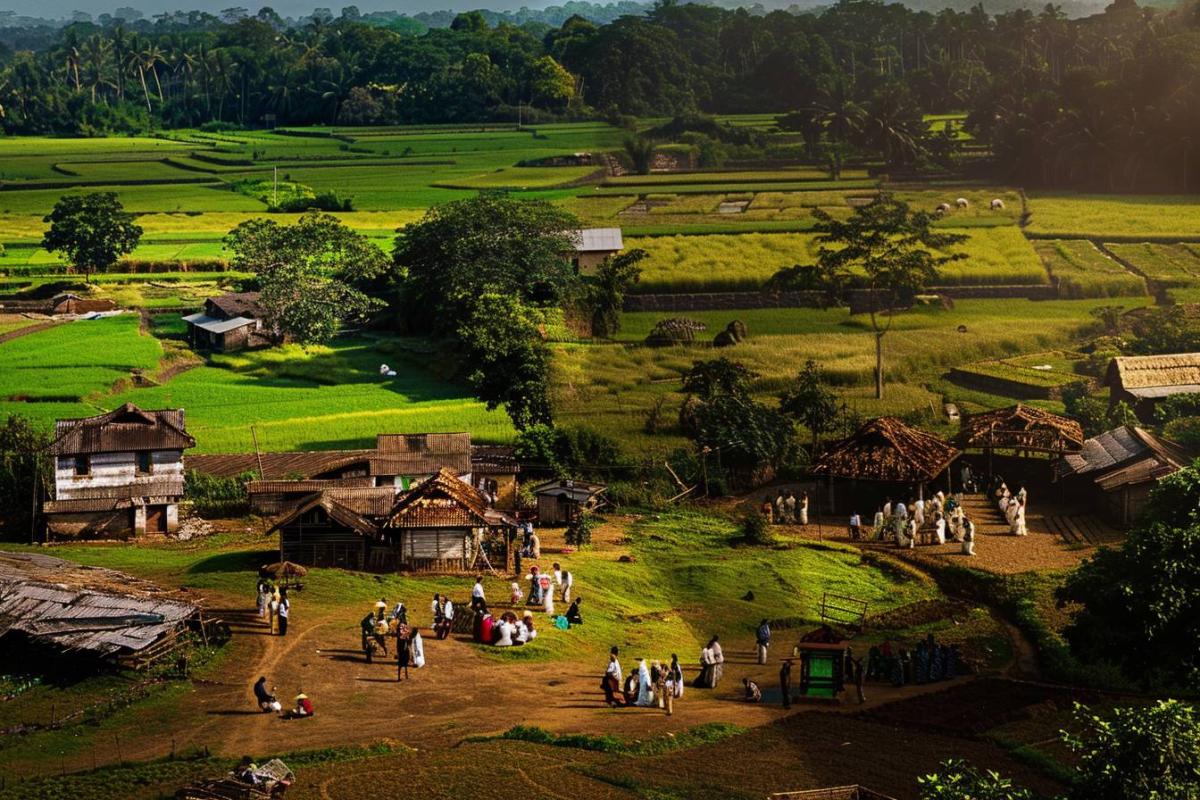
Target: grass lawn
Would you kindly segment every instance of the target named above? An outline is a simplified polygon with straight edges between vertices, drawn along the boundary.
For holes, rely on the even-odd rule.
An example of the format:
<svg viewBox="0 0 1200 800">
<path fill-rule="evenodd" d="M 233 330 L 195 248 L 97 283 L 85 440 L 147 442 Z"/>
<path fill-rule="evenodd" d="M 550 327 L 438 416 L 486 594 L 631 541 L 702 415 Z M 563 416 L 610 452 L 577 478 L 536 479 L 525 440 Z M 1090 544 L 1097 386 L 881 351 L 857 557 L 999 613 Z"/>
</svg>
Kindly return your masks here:
<svg viewBox="0 0 1200 800">
<path fill-rule="evenodd" d="M 128 401 L 144 407 L 183 407 L 187 410 L 188 427 L 199 443 L 196 452 L 249 452 L 254 446 L 250 427 L 254 426 L 260 449 L 272 451 L 330 449 L 370 446 L 378 432 L 411 432 L 470 431 L 477 441 L 507 442 L 514 434 L 504 410 L 488 411 L 462 387 L 437 378 L 422 366 L 425 357 L 403 354 L 395 340 L 346 338 L 331 345 L 305 348 L 293 346 L 226 355 L 213 355 L 209 364 L 181 373 L 162 386 L 134 389 L 102 401 L 106 408 Z M 386 362 L 401 373 L 397 378 L 380 377 L 377 366 Z"/>
</svg>

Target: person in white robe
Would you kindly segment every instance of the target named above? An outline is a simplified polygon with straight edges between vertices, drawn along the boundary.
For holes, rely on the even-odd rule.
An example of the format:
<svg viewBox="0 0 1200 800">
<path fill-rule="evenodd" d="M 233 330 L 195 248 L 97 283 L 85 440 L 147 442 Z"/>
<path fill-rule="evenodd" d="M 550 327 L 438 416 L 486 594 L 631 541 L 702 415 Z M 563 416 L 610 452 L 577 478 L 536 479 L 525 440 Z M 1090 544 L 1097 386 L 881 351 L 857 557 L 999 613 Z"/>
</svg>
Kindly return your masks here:
<svg viewBox="0 0 1200 800">
<path fill-rule="evenodd" d="M 971 556 L 975 555 L 974 530 L 974 525 L 969 519 L 965 519 L 963 524 L 964 532 L 962 542 L 962 554 Z"/>
<path fill-rule="evenodd" d="M 513 636 L 515 632 L 515 626 L 506 620 L 502 620 L 496 627 L 497 632 L 497 638 L 494 646 L 501 647 L 513 646 Z"/>
<path fill-rule="evenodd" d="M 645 659 L 638 659 L 638 695 L 634 705 L 641 707 L 650 707 L 655 703 L 651 681 L 650 673 Z"/>
<path fill-rule="evenodd" d="M 423 640 L 418 630 L 414 627 L 411 635 L 410 648 L 413 667 L 420 668 L 425 667 L 425 659 L 423 647 Z"/>
<path fill-rule="evenodd" d="M 1027 535 L 1025 505 L 1019 502 L 1016 505 L 1017 508 L 1014 521 L 1014 534 L 1018 536 L 1023 536 Z"/>
<path fill-rule="evenodd" d="M 885 521 L 884 511 L 881 509 L 875 512 L 872 525 L 873 537 L 876 541 L 882 540 L 884 535 Z"/>
<path fill-rule="evenodd" d="M 937 545 L 941 545 L 945 544 L 946 536 L 946 521 L 944 515 L 939 515 L 936 520 L 934 534 L 935 541 Z"/>
<path fill-rule="evenodd" d="M 925 508 L 926 504 L 924 500 L 920 499 L 914 502 L 913 513 L 913 517 L 917 524 L 918 528 L 922 527 L 925 522 Z"/>
</svg>

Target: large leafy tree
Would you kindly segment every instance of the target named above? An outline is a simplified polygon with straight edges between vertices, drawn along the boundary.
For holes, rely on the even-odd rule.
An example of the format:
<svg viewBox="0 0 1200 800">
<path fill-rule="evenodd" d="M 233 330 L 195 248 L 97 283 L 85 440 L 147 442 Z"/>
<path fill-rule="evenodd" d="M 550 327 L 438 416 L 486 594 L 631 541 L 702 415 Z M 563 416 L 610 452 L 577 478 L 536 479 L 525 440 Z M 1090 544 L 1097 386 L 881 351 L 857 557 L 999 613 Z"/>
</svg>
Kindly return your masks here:
<svg viewBox="0 0 1200 800">
<path fill-rule="evenodd" d="M 557 306 L 574 291 L 577 279 L 567 255 L 574 249 L 570 231 L 580 226 L 576 217 L 545 202 L 519 200 L 500 193 L 486 193 L 470 199 L 448 203 L 429 210 L 421 220 L 399 231 L 392 259 L 405 276 L 404 288 L 412 321 L 419 326 L 438 334 L 452 334 L 480 296 L 490 293 L 506 295 L 533 306 Z"/>
<path fill-rule="evenodd" d="M 1200 628 L 1195 623 L 1200 614 L 1200 462 L 1163 479 L 1152 493 L 1144 515 L 1117 548 L 1102 548 L 1072 573 L 1058 592 L 1059 601 L 1083 606 L 1065 632 L 1073 652 L 1082 660 L 1117 664 L 1130 679 L 1149 685 L 1173 685 L 1194 687 L 1200 683 Z"/>
<path fill-rule="evenodd" d="M 491 410 L 503 405 L 518 430 L 525 430 L 533 425 L 552 425 L 553 415 L 549 392 L 549 350 L 539 334 L 537 319 L 530 308 L 511 295 L 489 293 L 475 299 L 468 313 L 459 323 L 456 337 L 462 356 L 462 362 L 469 369 L 465 376 L 478 396 Z"/>
<path fill-rule="evenodd" d="M 107 270 L 122 255 L 132 252 L 141 238 L 142 228 L 136 224 L 134 215 L 126 211 L 114 192 L 99 192 L 85 195 L 67 195 L 60 198 L 49 215 L 42 220 L 50 225 L 43 237 L 42 246 L 49 252 L 61 252 L 76 269 L 89 275 L 94 272 Z"/>
<path fill-rule="evenodd" d="M 272 220 L 256 219 L 242 223 L 227 235 L 225 242 L 233 253 L 233 263 L 236 268 L 254 272 L 259 283 L 267 327 L 279 338 L 309 344 L 328 342 L 343 323 L 361 321 L 381 304 L 355 286 L 379 277 L 387 268 L 387 260 L 379 248 L 331 215 L 313 212 L 304 215 L 294 225 L 282 225 Z"/>
<path fill-rule="evenodd" d="M 862 288 L 875 341 L 875 396 L 882 399 L 884 390 L 883 339 L 892 327 L 897 312 L 936 277 L 938 266 L 965 257 L 951 248 L 965 240 L 966 236 L 941 232 L 932 227 L 933 219 L 929 213 L 912 210 L 908 204 L 886 193 L 882 193 L 869 204 L 856 208 L 848 219 L 839 220 L 820 208 L 814 209 L 816 240 L 820 246 L 817 257 L 817 280 L 833 292 L 839 293 L 849 286 Z M 810 288 L 813 275 L 811 267 L 795 266 L 778 271 L 769 282 L 769 287 L 777 289 Z"/>
</svg>

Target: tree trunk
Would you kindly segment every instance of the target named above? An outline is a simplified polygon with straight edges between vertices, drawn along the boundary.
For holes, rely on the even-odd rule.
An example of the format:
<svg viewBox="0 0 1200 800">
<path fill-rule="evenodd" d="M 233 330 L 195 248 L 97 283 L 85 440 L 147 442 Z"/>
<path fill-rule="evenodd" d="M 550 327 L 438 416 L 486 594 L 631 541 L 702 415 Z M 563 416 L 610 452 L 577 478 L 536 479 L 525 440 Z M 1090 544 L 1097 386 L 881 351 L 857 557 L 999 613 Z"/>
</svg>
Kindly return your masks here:
<svg viewBox="0 0 1200 800">
<path fill-rule="evenodd" d="M 876 358 L 875 381 L 875 399 L 883 399 L 883 385 L 884 387 L 883 374 L 882 341 L 884 333 L 875 333 L 875 350 Z"/>
</svg>

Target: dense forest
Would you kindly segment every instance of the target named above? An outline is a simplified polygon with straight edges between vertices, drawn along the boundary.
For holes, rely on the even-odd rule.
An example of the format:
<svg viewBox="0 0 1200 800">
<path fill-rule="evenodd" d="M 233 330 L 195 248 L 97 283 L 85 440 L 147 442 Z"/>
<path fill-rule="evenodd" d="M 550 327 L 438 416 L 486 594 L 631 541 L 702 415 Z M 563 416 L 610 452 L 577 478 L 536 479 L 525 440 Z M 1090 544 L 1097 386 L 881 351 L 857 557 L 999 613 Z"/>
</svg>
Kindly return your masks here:
<svg viewBox="0 0 1200 800">
<path fill-rule="evenodd" d="M 991 152 L 998 177 L 1023 183 L 1114 190 L 1187 190 L 1200 188 L 1200 15 L 1196 4 L 1169 11 L 1141 8 L 1131 0 L 1117 0 L 1101 14 L 1071 21 L 1056 7 L 988 16 L 981 8 L 933 14 L 867 0 L 844 0 L 819 13 L 753 13 L 664 0 L 646 12 L 599 25 L 575 15 L 559 25 L 492 23 L 480 12 L 459 13 L 446 28 L 411 29 L 354 14 L 318 15 L 291 25 L 267 7 L 252 15 L 233 8 L 219 18 L 197 12 L 130 23 L 119 19 L 67 24 L 33 47 L 0 51 L 0 102 L 5 132 L 94 134 L 161 127 L 432 123 L 516 120 L 519 106 L 530 121 L 598 116 L 630 124 L 629 115 L 678 117 L 739 112 L 777 112 L 813 159 L 869 157 L 893 169 L 955 156 L 952 131 L 930 133 L 921 113 L 966 110 L 968 132 Z M 735 131 L 709 126 L 717 138 Z"/>
</svg>

